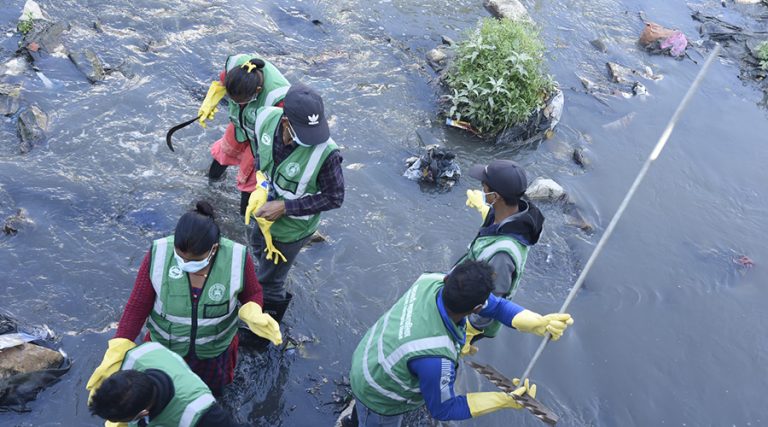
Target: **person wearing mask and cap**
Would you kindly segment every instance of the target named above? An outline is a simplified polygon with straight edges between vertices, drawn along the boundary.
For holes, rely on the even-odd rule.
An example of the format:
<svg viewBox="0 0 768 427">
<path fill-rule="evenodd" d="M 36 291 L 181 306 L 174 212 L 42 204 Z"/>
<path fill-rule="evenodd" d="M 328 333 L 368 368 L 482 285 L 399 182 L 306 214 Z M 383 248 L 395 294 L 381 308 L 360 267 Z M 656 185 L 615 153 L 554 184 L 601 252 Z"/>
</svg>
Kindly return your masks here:
<svg viewBox="0 0 768 427">
<path fill-rule="evenodd" d="M 209 169 L 209 179 L 218 180 L 222 178 L 228 166 L 238 166 L 237 186 L 241 193 L 240 214 L 244 215 L 249 197 L 256 185 L 256 180 L 253 159 L 254 155 L 250 150 L 250 141 L 254 140 L 252 135 L 257 109 L 266 106 L 282 106 L 283 99 L 290 85 L 288 81 L 273 64 L 254 54 L 236 54 L 228 57 L 218 80 L 212 82 L 198 113 L 201 126 L 206 128 L 206 120 L 212 120 L 217 111 L 220 100 L 226 96 L 228 100 L 228 111 L 229 123 L 223 135 L 210 149 L 213 159 Z"/>
<path fill-rule="evenodd" d="M 497 159 L 486 165 L 476 165 L 470 168 L 469 175 L 482 183 L 482 190 L 467 190 L 467 205 L 477 209 L 483 217 L 483 222 L 476 236 L 470 244 L 467 251 L 456 264 L 468 259 L 489 262 L 495 273 L 493 295 L 505 298 L 512 298 L 519 287 L 530 247 L 538 242 L 544 222 L 544 216 L 534 204 L 523 198 L 527 187 L 527 180 L 525 172 L 519 164 L 510 160 Z M 484 337 L 494 338 L 501 325 L 492 319 L 473 314 L 467 324 L 467 339 L 462 350 L 462 354 L 472 354 L 478 350 L 472 343 Z"/>
<path fill-rule="evenodd" d="M 140 266 L 134 287 L 123 312 L 114 338 L 110 340 L 101 364 L 95 369 L 86 386 L 92 395 L 106 378 L 119 369 L 127 352 L 136 346 L 134 342 L 145 324 L 148 330 L 144 340 L 158 343 L 184 358 L 192 370 L 200 377 L 216 396 L 220 395 L 224 386 L 232 382 L 237 358 L 239 317 L 253 333 L 280 345 L 282 336 L 276 321 L 262 311 L 262 290 L 246 247 L 221 236 L 219 227 L 215 220 L 212 205 L 203 201 L 198 201 L 195 209 L 186 212 L 178 221 L 174 235 L 155 240 Z"/>
<path fill-rule="evenodd" d="M 258 265 L 257 273 L 264 292 L 264 310 L 280 323 L 292 298 L 292 294 L 286 291 L 285 282 L 289 271 L 301 248 L 318 228 L 321 212 L 339 208 L 344 201 L 344 179 L 341 166 L 342 157 L 337 146 L 331 137 L 321 96 L 313 89 L 301 82 L 291 85 L 284 99 L 284 107 L 263 107 L 257 112 L 251 150 L 256 153 L 255 167 L 263 178 L 259 185 L 268 189 L 268 198 L 258 191 L 252 193 L 246 210 L 245 221 L 247 225 L 252 216 L 260 220 L 259 227 L 253 227 L 251 240 Z M 269 234 L 264 232 L 264 222 L 271 223 Z"/>
</svg>

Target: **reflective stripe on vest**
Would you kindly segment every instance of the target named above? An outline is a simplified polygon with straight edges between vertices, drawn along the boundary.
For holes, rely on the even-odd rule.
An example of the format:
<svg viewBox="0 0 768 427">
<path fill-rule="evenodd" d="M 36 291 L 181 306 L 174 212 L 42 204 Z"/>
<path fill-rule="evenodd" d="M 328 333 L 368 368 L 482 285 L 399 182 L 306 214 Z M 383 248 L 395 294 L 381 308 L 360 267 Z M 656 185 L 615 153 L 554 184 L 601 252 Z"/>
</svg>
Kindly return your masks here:
<svg viewBox="0 0 768 427">
<path fill-rule="evenodd" d="M 137 360 L 142 356 L 152 351 L 164 349 L 164 347 L 158 343 L 148 342 L 141 345 L 134 349 L 133 351 L 129 352 L 127 357 L 125 357 L 122 367 L 123 370 L 129 370 L 133 368 Z M 177 355 L 174 353 L 183 363 L 187 363 Z"/>
<path fill-rule="evenodd" d="M 230 56 L 227 60 L 226 67 L 226 71 L 228 72 L 235 68 L 237 63 L 241 58 L 246 57 L 252 57 L 252 55 L 246 54 L 238 54 L 236 55 Z"/>
<path fill-rule="evenodd" d="M 501 240 L 490 245 L 481 251 L 477 258 L 478 260 L 485 261 L 489 259 L 495 254 L 505 249 L 509 250 L 511 252 L 516 268 L 520 268 L 522 264 L 523 256 L 518 246 L 514 243 L 508 240 Z"/>
<path fill-rule="evenodd" d="M 157 313 L 162 313 L 163 317 L 172 322 L 192 326 L 192 316 L 186 317 L 175 316 L 164 312 L 162 300 L 157 296 L 161 295 L 164 271 L 164 267 L 162 263 L 156 262 L 153 271 L 153 277 L 152 284 L 156 294 L 154 309 Z M 244 246 L 240 245 L 234 245 L 233 252 L 232 267 L 230 281 L 230 289 L 229 302 L 234 301 L 241 290 L 241 285 L 243 266 L 243 256 Z M 207 326 L 216 325 L 228 319 L 237 308 L 237 304 L 231 303 L 227 315 L 212 319 L 198 319 L 197 326 Z M 167 240 L 163 239 L 161 244 L 158 244 L 157 251 L 157 259 L 164 260 L 166 255 L 167 247 Z M 158 264 L 160 268 L 159 276 L 156 276 L 158 268 Z M 197 342 L 203 343 L 203 339 L 198 339 Z M 179 342 L 184 340 L 177 339 Z"/>
<path fill-rule="evenodd" d="M 397 415 L 416 408 L 424 404 L 418 380 L 409 370 L 407 366 L 408 361 L 421 357 L 442 357 L 457 363 L 460 348 L 459 343 L 452 338 L 455 334 L 464 335 L 464 328 L 455 324 L 452 331 L 447 330 L 436 304 L 436 298 L 443 285 L 444 274 L 423 274 L 411 287 L 368 331 L 357 347 L 353 355 L 350 379 L 354 394 L 363 404 L 382 415 Z"/>
<path fill-rule="evenodd" d="M 183 359 L 177 354 L 154 342 L 147 342 L 128 351 L 120 369 L 125 370 L 136 370 L 140 372 L 144 372 L 149 369 L 158 369 L 170 377 L 174 392 L 165 408 L 149 420 L 148 427 L 159 426 L 174 426 L 193 427 L 209 407 L 215 403 L 215 399 L 208 388 L 198 376 L 194 374 Z M 138 422 L 129 422 L 129 426 L 138 426 Z"/>
<path fill-rule="evenodd" d="M 215 399 L 211 394 L 206 394 L 200 396 L 190 403 L 185 408 L 179 424 L 180 427 L 191 427 L 196 415 L 214 403 L 215 403 Z"/>
<path fill-rule="evenodd" d="M 296 194 L 282 189 L 278 186 L 274 185 L 277 194 L 285 199 L 294 200 L 303 197 L 305 194 L 307 185 L 314 174 L 319 165 L 325 150 L 333 140 L 330 137 L 329 140 L 313 147 L 313 151 L 308 161 L 297 187 Z"/>
<path fill-rule="evenodd" d="M 274 105 L 276 100 L 284 97 L 289 89 L 289 86 L 284 86 L 275 89 L 268 93 L 265 99 L 264 105 L 269 106 Z M 255 127 L 258 129 L 258 126 Z"/>
</svg>

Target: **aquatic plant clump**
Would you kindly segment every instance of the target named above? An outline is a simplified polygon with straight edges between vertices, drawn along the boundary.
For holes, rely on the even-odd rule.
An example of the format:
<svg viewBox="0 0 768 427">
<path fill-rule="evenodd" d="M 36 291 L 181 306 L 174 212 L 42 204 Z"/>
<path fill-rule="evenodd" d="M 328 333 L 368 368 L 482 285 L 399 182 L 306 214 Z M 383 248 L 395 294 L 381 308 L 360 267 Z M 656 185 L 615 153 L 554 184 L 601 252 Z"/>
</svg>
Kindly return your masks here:
<svg viewBox="0 0 768 427">
<path fill-rule="evenodd" d="M 451 104 L 447 114 L 452 118 L 469 122 L 482 134 L 495 134 L 506 128 L 526 121 L 534 110 L 544 105 L 554 87 L 552 78 L 543 72 L 543 61 L 544 45 L 534 24 L 527 21 L 487 18 L 457 46 L 455 59 L 445 78 L 450 93 L 443 98 Z"/>
<path fill-rule="evenodd" d="M 756 51 L 756 56 L 760 62 L 761 68 L 768 71 L 768 41 L 763 41 L 757 46 Z"/>
<path fill-rule="evenodd" d="M 34 25 L 34 18 L 32 14 L 28 12 L 23 18 L 18 21 L 17 26 L 17 30 L 23 35 L 25 35 L 31 31 Z"/>
</svg>

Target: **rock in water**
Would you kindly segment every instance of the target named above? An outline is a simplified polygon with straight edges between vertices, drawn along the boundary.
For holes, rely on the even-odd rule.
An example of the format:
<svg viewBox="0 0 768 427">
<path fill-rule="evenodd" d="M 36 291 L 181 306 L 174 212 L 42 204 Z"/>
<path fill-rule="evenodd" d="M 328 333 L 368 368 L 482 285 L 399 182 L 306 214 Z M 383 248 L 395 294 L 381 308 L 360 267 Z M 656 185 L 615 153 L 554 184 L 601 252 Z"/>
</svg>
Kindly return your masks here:
<svg viewBox="0 0 768 427">
<path fill-rule="evenodd" d="M 591 162 L 588 156 L 587 156 L 583 147 L 577 147 L 573 152 L 572 158 L 575 163 L 583 168 L 586 168 L 590 166 Z"/>
<path fill-rule="evenodd" d="M 0 351 L 0 380 L 14 375 L 55 368 L 59 366 L 63 360 L 62 354 L 56 351 L 38 345 L 26 343 L 19 346 Z"/>
<path fill-rule="evenodd" d="M 6 219 L 2 230 L 6 234 L 10 235 L 14 235 L 20 230 L 24 228 L 25 226 L 33 224 L 33 220 L 29 219 L 27 211 L 22 208 L 18 209 L 17 213 L 7 218 Z"/>
<path fill-rule="evenodd" d="M 0 83 L 0 114 L 8 116 L 15 114 L 19 110 L 20 104 L 20 100 L 21 86 L 5 84 Z"/>
<path fill-rule="evenodd" d="M 61 38 L 62 33 L 70 29 L 69 23 L 54 23 L 42 20 L 35 20 L 31 31 L 24 35 L 21 45 L 26 49 L 33 59 L 38 57 L 41 50 L 51 53 L 63 49 Z M 34 43 L 35 50 L 30 50 L 26 48 Z"/>
<path fill-rule="evenodd" d="M 501 18 L 505 18 L 513 20 L 530 20 L 530 18 L 525 7 L 517 0 L 484 0 L 484 6 L 495 16 Z"/>
<path fill-rule="evenodd" d="M 446 59 L 447 55 L 446 54 L 442 49 L 437 48 L 429 51 L 426 55 L 427 59 L 435 63 L 439 63 Z"/>
<path fill-rule="evenodd" d="M 77 52 L 72 52 L 68 55 L 70 59 L 75 65 L 88 79 L 91 83 L 95 83 L 104 80 L 105 73 L 103 64 L 98 55 L 91 48 L 87 48 Z"/>
<path fill-rule="evenodd" d="M 45 140 L 45 131 L 47 127 L 48 118 L 45 113 L 36 106 L 32 105 L 22 111 L 19 115 L 17 123 L 17 128 L 22 141 L 20 145 L 20 152 L 23 154 L 28 153 L 32 148 L 34 144 Z"/>
<path fill-rule="evenodd" d="M 595 48 L 601 52 L 606 53 L 607 51 L 607 46 L 603 40 L 601 39 L 596 39 L 589 42 Z"/>
<path fill-rule="evenodd" d="M 554 180 L 540 177 L 538 177 L 531 183 L 525 193 L 530 199 L 545 200 L 558 200 L 565 197 L 566 193 L 562 186 L 555 182 Z"/>
</svg>

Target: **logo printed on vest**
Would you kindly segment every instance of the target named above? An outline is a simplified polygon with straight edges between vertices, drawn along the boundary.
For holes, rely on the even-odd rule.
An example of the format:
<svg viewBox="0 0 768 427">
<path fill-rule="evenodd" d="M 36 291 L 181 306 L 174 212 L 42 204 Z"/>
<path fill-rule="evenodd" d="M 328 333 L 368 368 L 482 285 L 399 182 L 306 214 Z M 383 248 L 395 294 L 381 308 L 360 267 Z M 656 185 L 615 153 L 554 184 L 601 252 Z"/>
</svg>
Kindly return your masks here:
<svg viewBox="0 0 768 427">
<path fill-rule="evenodd" d="M 290 177 L 294 177 L 298 174 L 300 170 L 300 166 L 299 164 L 295 162 L 290 162 L 286 167 L 286 172 L 289 178 Z"/>
<path fill-rule="evenodd" d="M 262 134 L 261 139 L 261 143 L 267 146 L 271 146 L 272 144 L 272 140 L 269 134 L 265 132 L 265 133 Z"/>
<path fill-rule="evenodd" d="M 220 283 L 215 283 L 210 289 L 208 293 L 209 298 L 214 302 L 218 302 L 223 300 L 226 289 L 224 285 Z"/>
<path fill-rule="evenodd" d="M 182 277 L 183 273 L 181 269 L 177 266 L 173 266 L 169 269 L 168 276 L 172 279 L 178 279 Z"/>
<path fill-rule="evenodd" d="M 310 115 L 307 117 L 309 121 L 308 125 L 315 125 L 319 124 L 319 115 L 317 114 L 313 114 L 315 115 Z"/>
</svg>

